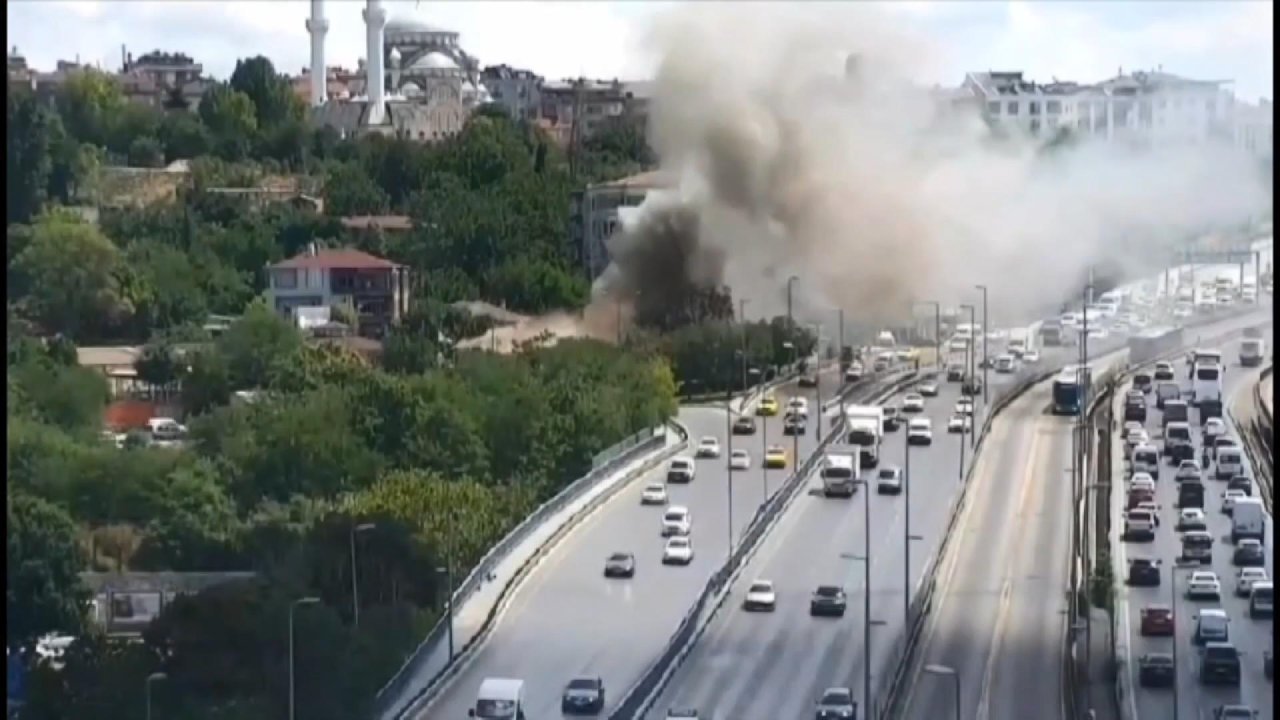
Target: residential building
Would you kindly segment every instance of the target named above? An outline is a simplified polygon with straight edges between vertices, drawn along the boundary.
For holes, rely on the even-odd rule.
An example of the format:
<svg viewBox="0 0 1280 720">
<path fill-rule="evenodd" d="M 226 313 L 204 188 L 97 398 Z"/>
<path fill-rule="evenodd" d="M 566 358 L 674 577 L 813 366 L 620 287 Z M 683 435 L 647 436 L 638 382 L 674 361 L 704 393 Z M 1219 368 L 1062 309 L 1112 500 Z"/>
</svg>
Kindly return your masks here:
<svg viewBox="0 0 1280 720">
<path fill-rule="evenodd" d="M 1233 137 L 1237 147 L 1260 159 L 1273 159 L 1273 137 L 1274 109 L 1271 101 L 1263 99 L 1258 105 L 1237 102 Z"/>
<path fill-rule="evenodd" d="M 481 82 L 488 90 L 493 102 L 505 108 L 513 118 L 533 121 L 538 119 L 542 106 L 541 89 L 544 82 L 543 78 L 528 70 L 516 69 L 503 64 L 485 67 L 481 74 Z"/>
<path fill-rule="evenodd" d="M 268 284 L 266 300 L 276 311 L 291 318 L 296 318 L 299 308 L 346 306 L 350 308 L 357 318 L 359 334 L 374 337 L 382 337 L 391 325 L 398 322 L 407 311 L 409 292 L 408 271 L 405 266 L 353 249 L 319 249 L 313 244 L 301 255 L 267 266 Z"/>
<path fill-rule="evenodd" d="M 584 190 L 574 192 L 571 202 L 569 240 L 587 277 L 592 280 L 600 276 L 611 262 L 606 241 L 617 229 L 628 208 L 640 206 L 650 190 L 657 188 L 672 188 L 675 184 L 673 179 L 667 172 L 655 170 L 614 181 L 590 185 Z"/>
<path fill-rule="evenodd" d="M 156 50 L 145 54 L 135 60 L 132 53 L 124 52 L 123 65 L 119 78 L 126 96 L 135 102 L 168 109 L 195 110 L 212 81 L 203 77 L 203 66 L 184 53 L 172 53 Z"/>
<path fill-rule="evenodd" d="M 575 116 L 578 120 L 577 132 L 580 139 L 588 137 L 612 121 L 630 118 L 643 126 L 647 124 L 652 86 L 647 82 L 634 82 L 590 80 L 581 78 L 576 80 L 550 81 L 544 82 L 541 89 L 541 109 L 540 124 L 559 145 L 567 147 L 573 138 Z"/>
<path fill-rule="evenodd" d="M 1022 72 L 971 72 L 966 75 L 961 87 L 979 103 L 985 117 L 1007 128 L 1015 128 L 1034 137 L 1050 137 L 1061 128 L 1108 141 L 1120 141 L 1153 147 L 1181 144 L 1195 144 L 1216 140 L 1231 141 L 1233 98 L 1227 86 L 1229 81 L 1187 79 L 1158 69 L 1153 71 L 1119 72 L 1113 78 L 1094 84 L 1057 81 L 1038 83 L 1026 79 Z"/>
</svg>

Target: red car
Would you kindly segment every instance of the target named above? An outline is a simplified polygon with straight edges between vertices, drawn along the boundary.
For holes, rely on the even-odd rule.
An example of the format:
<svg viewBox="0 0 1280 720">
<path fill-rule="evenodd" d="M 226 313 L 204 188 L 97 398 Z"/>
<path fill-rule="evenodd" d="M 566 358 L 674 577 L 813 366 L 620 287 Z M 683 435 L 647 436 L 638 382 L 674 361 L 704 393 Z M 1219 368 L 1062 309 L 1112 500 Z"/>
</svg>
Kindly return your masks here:
<svg viewBox="0 0 1280 720">
<path fill-rule="evenodd" d="M 1174 618 L 1171 608 L 1161 605 L 1146 606 L 1141 611 L 1141 636 L 1172 636 L 1174 632 Z"/>
</svg>

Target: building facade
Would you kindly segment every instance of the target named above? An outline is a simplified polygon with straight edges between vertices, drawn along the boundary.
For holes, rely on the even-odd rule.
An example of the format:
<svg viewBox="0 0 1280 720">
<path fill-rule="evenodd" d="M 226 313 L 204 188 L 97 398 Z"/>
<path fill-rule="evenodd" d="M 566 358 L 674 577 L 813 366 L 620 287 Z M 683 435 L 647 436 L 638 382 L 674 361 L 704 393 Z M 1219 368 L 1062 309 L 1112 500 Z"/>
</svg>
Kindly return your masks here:
<svg viewBox="0 0 1280 720">
<path fill-rule="evenodd" d="M 266 296 L 268 304 L 280 314 L 296 320 L 299 308 L 347 306 L 353 311 L 357 319 L 359 335 L 380 337 L 407 312 L 409 292 L 408 271 L 405 266 L 356 250 L 348 249 L 318 249 L 313 245 L 302 254 L 267 267 L 268 285 Z"/>
<path fill-rule="evenodd" d="M 1274 110 L 1272 102 L 1264 99 L 1257 105 L 1236 103 L 1236 120 L 1234 128 L 1234 139 L 1237 146 L 1254 157 L 1268 160 L 1273 158 L 1273 138 Z"/>
<path fill-rule="evenodd" d="M 673 178 L 661 171 L 650 171 L 616 181 L 590 185 L 584 190 L 575 192 L 572 196 L 569 229 L 569 242 L 586 276 L 592 280 L 600 276 L 609 265 L 610 259 L 607 244 L 609 237 L 618 230 L 622 217 L 628 209 L 640 206 L 650 190 L 674 187 Z"/>
<path fill-rule="evenodd" d="M 651 91 L 650 84 L 646 82 L 624 82 L 616 79 L 609 81 L 578 79 L 544 82 L 541 89 L 541 105 L 540 124 L 558 144 L 566 148 L 572 140 L 576 118 L 578 122 L 576 130 L 580 138 L 589 137 L 609 123 L 624 119 L 631 119 L 644 126 L 648 119 Z"/>
<path fill-rule="evenodd" d="M 503 64 L 484 68 L 481 74 L 481 82 L 488 91 L 493 102 L 504 107 L 513 118 L 536 121 L 540 115 L 542 103 L 541 89 L 544 82 L 543 78 L 528 70 L 516 69 Z"/>
</svg>

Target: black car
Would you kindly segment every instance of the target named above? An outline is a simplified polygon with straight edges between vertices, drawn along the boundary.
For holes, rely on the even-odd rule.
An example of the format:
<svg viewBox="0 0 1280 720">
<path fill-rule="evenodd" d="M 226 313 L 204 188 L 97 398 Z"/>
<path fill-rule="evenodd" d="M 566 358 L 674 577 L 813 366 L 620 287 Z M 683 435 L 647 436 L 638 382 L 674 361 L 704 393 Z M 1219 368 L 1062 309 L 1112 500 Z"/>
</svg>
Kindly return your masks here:
<svg viewBox="0 0 1280 720">
<path fill-rule="evenodd" d="M 1200 664 L 1200 681 L 1205 684 L 1226 684 L 1238 686 L 1240 682 L 1241 672 L 1239 654 L 1234 645 L 1228 642 L 1208 642 L 1201 653 Z"/>
<path fill-rule="evenodd" d="M 797 435 L 802 436 L 806 434 L 806 424 L 803 418 L 797 415 L 788 415 L 784 422 L 783 434 L 788 436 Z"/>
<path fill-rule="evenodd" d="M 1150 393 L 1153 385 L 1153 377 L 1148 373 L 1140 372 L 1133 375 L 1132 386 L 1135 391 L 1144 394 Z"/>
<path fill-rule="evenodd" d="M 1126 402 L 1124 409 L 1123 420 L 1126 422 L 1135 421 L 1145 423 L 1147 418 L 1147 407 L 1145 403 L 1136 403 Z"/>
<path fill-rule="evenodd" d="M 962 393 L 972 396 L 980 395 L 982 393 L 983 385 L 981 379 L 975 376 L 964 381 L 963 380 L 961 389 Z"/>
<path fill-rule="evenodd" d="M 634 576 L 635 570 L 635 559 L 633 554 L 629 553 L 617 552 L 609 556 L 606 560 L 604 571 L 604 577 L 611 577 L 630 578 Z"/>
<path fill-rule="evenodd" d="M 827 688 L 815 705 L 815 720 L 856 720 L 857 708 L 850 688 Z"/>
<path fill-rule="evenodd" d="M 734 422 L 732 426 L 732 433 L 735 435 L 753 435 L 756 431 L 756 424 L 753 418 L 749 416 L 740 416 Z"/>
<path fill-rule="evenodd" d="M 562 714 L 573 715 L 594 715 L 603 711 L 605 703 L 605 690 L 602 679 L 598 678 L 575 678 L 569 682 L 562 697 Z"/>
<path fill-rule="evenodd" d="M 1161 578 L 1159 568 L 1159 561 L 1146 558 L 1134 558 L 1129 561 L 1127 584 L 1131 586 L 1154 587 L 1161 585 Z"/>
<path fill-rule="evenodd" d="M 847 606 L 846 595 L 841 588 L 834 586 L 819 586 L 814 592 L 811 598 L 810 609 L 810 616 L 826 616 L 843 617 Z"/>
<path fill-rule="evenodd" d="M 1233 555 L 1233 564 L 1238 567 L 1260 567 L 1265 566 L 1265 552 L 1263 547 L 1260 543 L 1243 541 L 1236 546 Z"/>
<path fill-rule="evenodd" d="M 886 405 L 882 407 L 884 412 L 883 423 L 883 429 L 887 432 L 895 431 L 900 428 L 902 421 L 902 415 L 899 409 L 896 405 Z"/>
<path fill-rule="evenodd" d="M 807 373 L 800 376 L 798 382 L 799 387 L 806 388 L 812 388 L 818 385 L 817 375 Z"/>
<path fill-rule="evenodd" d="M 1193 508 L 1204 509 L 1204 484 L 1194 481 L 1188 481 L 1179 484 L 1176 507 L 1180 509 Z"/>
<path fill-rule="evenodd" d="M 1139 684 L 1144 687 L 1172 687 L 1176 677 L 1174 661 L 1172 655 L 1167 653 L 1149 653 L 1142 655 L 1139 659 Z"/>
<path fill-rule="evenodd" d="M 1244 492 L 1246 496 L 1252 496 L 1252 484 L 1247 476 L 1240 475 L 1232 477 L 1228 482 L 1227 486 L 1227 490 L 1240 490 Z"/>
<path fill-rule="evenodd" d="M 946 377 L 948 382 L 962 382 L 964 378 L 965 372 L 963 366 L 958 364 L 948 365 Z"/>
</svg>

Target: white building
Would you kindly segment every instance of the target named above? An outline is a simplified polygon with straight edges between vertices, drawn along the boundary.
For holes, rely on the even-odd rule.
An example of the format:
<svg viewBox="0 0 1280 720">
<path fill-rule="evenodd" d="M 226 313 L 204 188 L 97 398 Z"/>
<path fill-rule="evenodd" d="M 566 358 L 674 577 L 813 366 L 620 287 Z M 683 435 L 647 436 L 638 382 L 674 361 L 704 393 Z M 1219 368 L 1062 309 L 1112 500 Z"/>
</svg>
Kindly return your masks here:
<svg viewBox="0 0 1280 720">
<path fill-rule="evenodd" d="M 1155 147 L 1185 143 L 1198 144 L 1214 139 L 1230 142 L 1234 139 L 1233 119 L 1234 99 L 1228 87 L 1230 81 L 1188 79 L 1158 70 L 1150 72 L 1137 71 L 1094 84 L 1054 81 L 1045 85 L 1025 79 L 1022 72 L 970 72 L 961 86 L 978 100 L 986 117 L 1007 127 L 1015 127 L 1032 136 L 1049 137 L 1062 128 L 1108 141 L 1120 141 Z"/>
<path fill-rule="evenodd" d="M 570 245 L 576 250 L 585 273 L 593 280 L 602 274 L 611 261 L 605 241 L 618 229 L 620 222 L 619 213 L 621 209 L 639 207 L 650 190 L 671 187 L 675 184 L 669 175 L 661 171 L 649 171 L 615 181 L 590 185 L 585 190 L 574 193 L 571 203 L 570 232 Z"/>
<path fill-rule="evenodd" d="M 1236 146 L 1258 158 L 1273 158 L 1273 131 L 1274 111 L 1272 102 L 1264 99 L 1257 106 L 1241 102 L 1236 103 L 1234 137 Z"/>
</svg>

